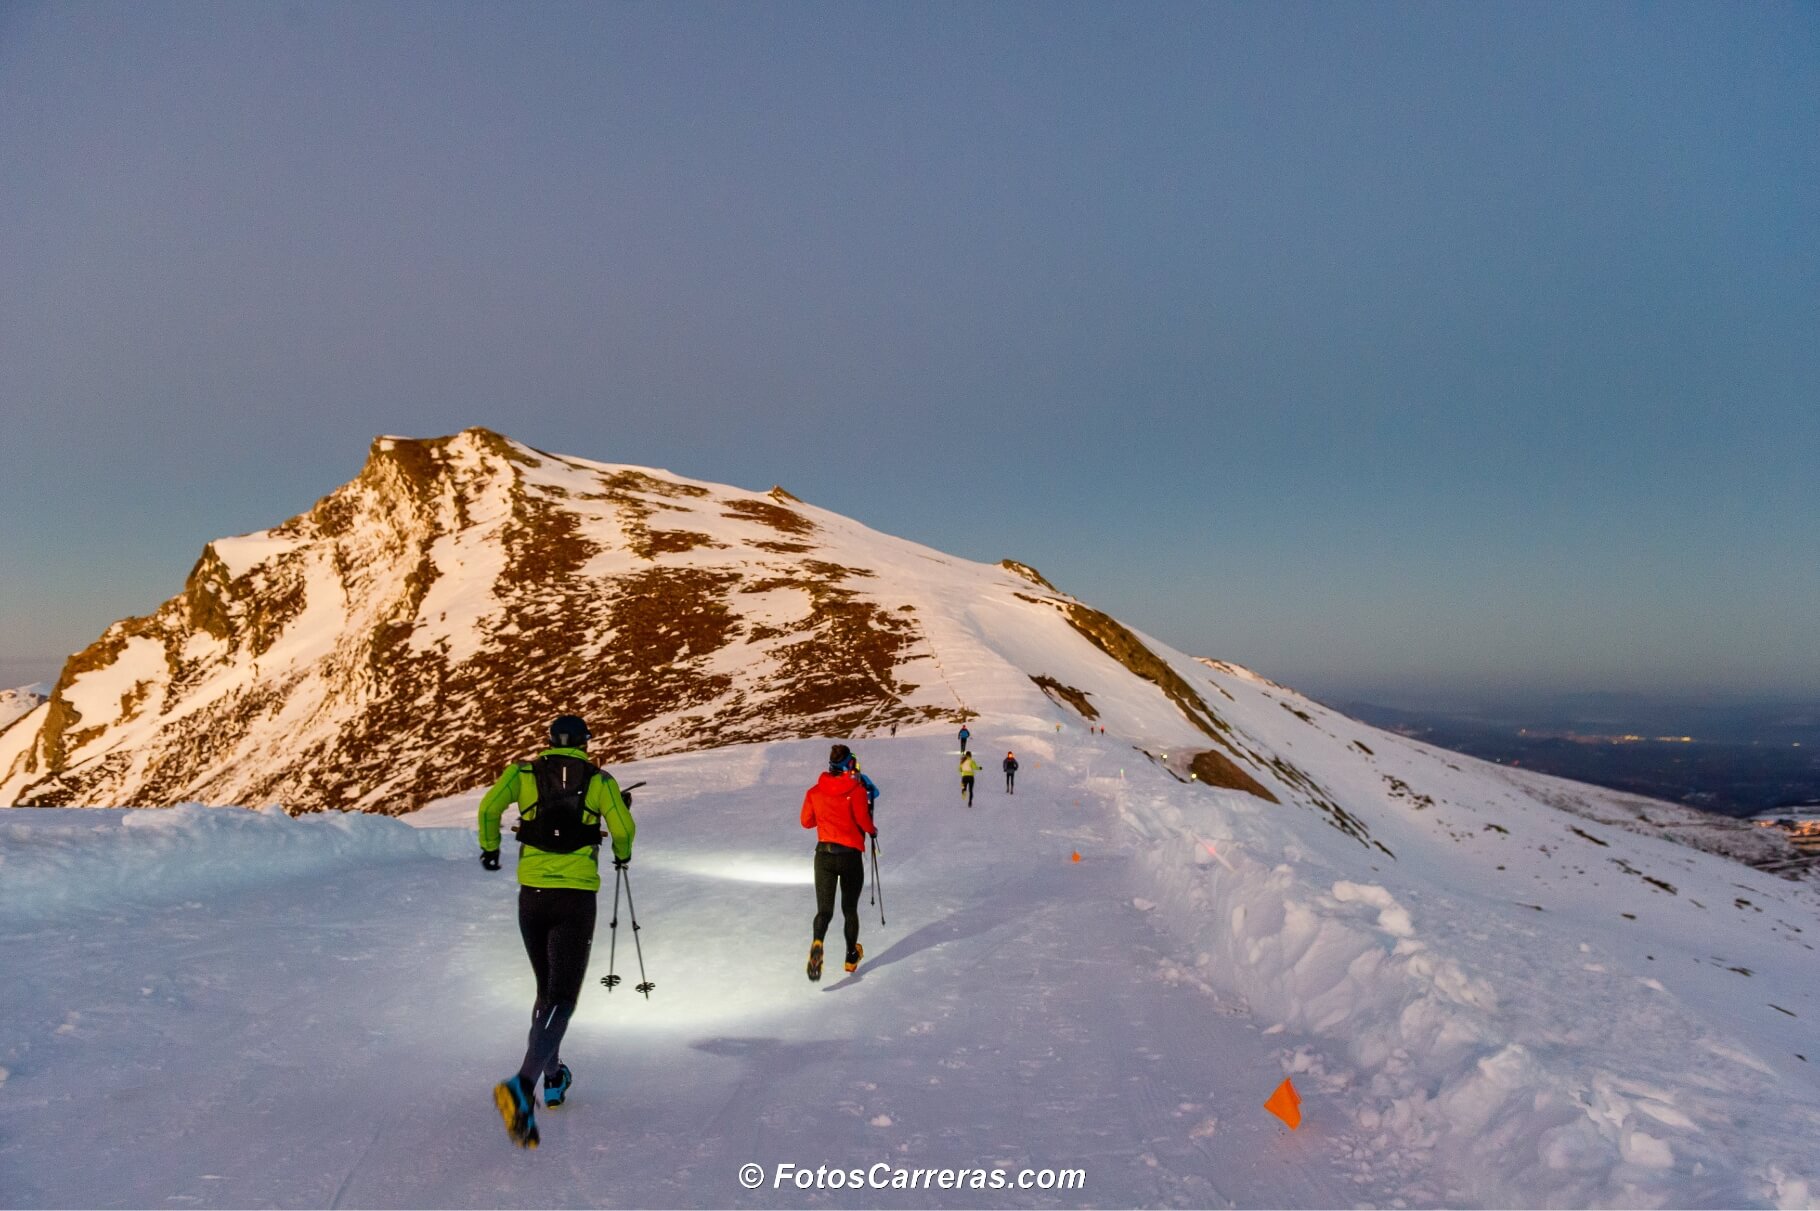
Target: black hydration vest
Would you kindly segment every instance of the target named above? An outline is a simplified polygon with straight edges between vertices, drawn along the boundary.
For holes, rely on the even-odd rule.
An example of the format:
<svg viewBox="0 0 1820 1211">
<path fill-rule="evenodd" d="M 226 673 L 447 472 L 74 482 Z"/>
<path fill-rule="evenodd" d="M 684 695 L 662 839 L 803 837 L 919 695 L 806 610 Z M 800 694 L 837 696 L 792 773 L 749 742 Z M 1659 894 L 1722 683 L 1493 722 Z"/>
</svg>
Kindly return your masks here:
<svg viewBox="0 0 1820 1211">
<path fill-rule="evenodd" d="M 601 817 L 585 806 L 586 793 L 594 777 L 603 771 L 584 759 L 557 755 L 545 755 L 519 768 L 534 775 L 537 791 L 536 802 L 528 808 L 521 807 L 517 840 L 549 853 L 572 853 L 600 845 L 602 838 Z"/>
</svg>

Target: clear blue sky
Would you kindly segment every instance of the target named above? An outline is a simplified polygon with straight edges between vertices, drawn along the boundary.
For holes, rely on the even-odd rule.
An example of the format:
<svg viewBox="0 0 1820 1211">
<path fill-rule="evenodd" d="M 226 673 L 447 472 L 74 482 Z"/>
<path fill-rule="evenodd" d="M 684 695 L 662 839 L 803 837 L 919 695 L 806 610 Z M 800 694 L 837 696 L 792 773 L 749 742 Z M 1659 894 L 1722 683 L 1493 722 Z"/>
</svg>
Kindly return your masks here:
<svg viewBox="0 0 1820 1211">
<path fill-rule="evenodd" d="M 1315 691 L 1529 689 L 1820 692 L 1820 6 L 1783 4 L 400 4 L 0 4 L 0 680 L 45 676 L 116 617 L 148 610 L 176 590 L 205 540 L 275 524 L 355 474 L 375 433 L 442 434 L 480 423 L 542 447 L 797 495 L 959 555 L 1031 561 L 1062 586 L 1188 651 L 1231 658 Z"/>
</svg>

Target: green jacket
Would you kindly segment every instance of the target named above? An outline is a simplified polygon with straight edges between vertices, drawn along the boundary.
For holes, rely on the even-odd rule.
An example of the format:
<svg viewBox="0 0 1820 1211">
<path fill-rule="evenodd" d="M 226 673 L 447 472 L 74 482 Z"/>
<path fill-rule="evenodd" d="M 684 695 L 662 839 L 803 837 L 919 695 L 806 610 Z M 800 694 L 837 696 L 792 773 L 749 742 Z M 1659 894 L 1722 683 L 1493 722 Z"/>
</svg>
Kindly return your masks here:
<svg viewBox="0 0 1820 1211">
<path fill-rule="evenodd" d="M 551 853 L 521 842 L 517 869 L 519 882 L 525 886 L 599 891 L 601 883 L 598 866 L 599 846 L 571 853 Z M 508 806 L 517 804 L 521 816 L 537 802 L 536 779 L 526 766 L 516 762 L 507 767 L 479 804 L 479 839 L 482 850 L 500 849 L 502 815 Z M 584 820 L 590 815 L 602 821 L 616 858 L 630 859 L 636 825 L 614 778 L 603 771 L 591 780 L 585 796 Z M 587 760 L 586 752 L 572 748 L 549 748 L 539 756 L 563 756 Z"/>
<path fill-rule="evenodd" d="M 977 775 L 983 768 L 973 759 L 969 757 L 963 759 L 959 766 L 960 774 L 964 777 Z"/>
</svg>

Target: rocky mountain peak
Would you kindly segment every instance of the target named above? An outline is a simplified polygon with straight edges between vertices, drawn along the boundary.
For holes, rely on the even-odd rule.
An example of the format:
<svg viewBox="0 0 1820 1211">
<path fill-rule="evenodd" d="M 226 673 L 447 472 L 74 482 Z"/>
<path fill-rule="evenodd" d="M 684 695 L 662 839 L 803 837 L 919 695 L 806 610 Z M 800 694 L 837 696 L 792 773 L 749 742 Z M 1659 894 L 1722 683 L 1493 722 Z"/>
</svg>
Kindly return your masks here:
<svg viewBox="0 0 1820 1211">
<path fill-rule="evenodd" d="M 919 684 L 900 675 L 919 638 L 909 599 L 880 600 L 877 573 L 827 540 L 815 511 L 779 487 L 762 494 L 685 480 L 665 472 L 547 454 L 480 427 L 440 439 L 377 438 L 358 476 L 280 526 L 207 544 L 178 595 L 147 617 L 123 619 L 66 664 L 33 743 L 0 768 L 4 790 L 19 802 L 278 802 L 295 809 L 353 806 L 397 813 L 481 779 L 537 742 L 537 721 L 574 710 L 593 720 L 607 760 L 709 744 L 849 729 L 863 722 L 909 721 L 956 708 L 909 698 Z"/>
</svg>

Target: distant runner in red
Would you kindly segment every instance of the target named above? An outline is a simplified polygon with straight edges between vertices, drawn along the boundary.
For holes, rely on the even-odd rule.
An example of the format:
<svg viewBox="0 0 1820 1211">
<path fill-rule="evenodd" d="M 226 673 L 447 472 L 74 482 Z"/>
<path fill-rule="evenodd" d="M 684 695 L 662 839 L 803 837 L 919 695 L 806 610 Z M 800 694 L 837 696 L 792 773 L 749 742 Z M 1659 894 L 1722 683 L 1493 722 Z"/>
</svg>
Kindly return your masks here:
<svg viewBox="0 0 1820 1211">
<path fill-rule="evenodd" d="M 805 795 L 801 813 L 801 826 L 818 830 L 814 864 L 817 911 L 813 924 L 813 938 L 807 965 L 808 979 L 818 982 L 822 971 L 825 932 L 832 920 L 837 884 L 840 895 L 846 944 L 845 971 L 855 971 L 864 954 L 859 939 L 858 901 L 864 882 L 863 854 L 866 836 L 877 837 L 877 829 L 870 815 L 866 787 L 849 768 L 851 753 L 845 744 L 836 744 L 831 747 L 828 768 Z"/>
</svg>

